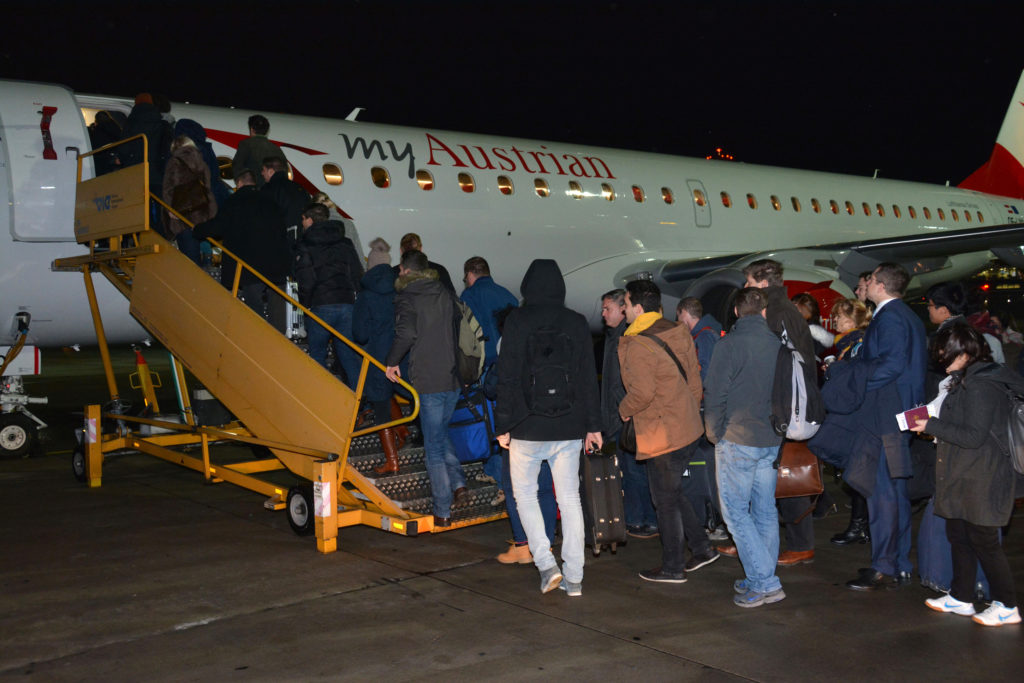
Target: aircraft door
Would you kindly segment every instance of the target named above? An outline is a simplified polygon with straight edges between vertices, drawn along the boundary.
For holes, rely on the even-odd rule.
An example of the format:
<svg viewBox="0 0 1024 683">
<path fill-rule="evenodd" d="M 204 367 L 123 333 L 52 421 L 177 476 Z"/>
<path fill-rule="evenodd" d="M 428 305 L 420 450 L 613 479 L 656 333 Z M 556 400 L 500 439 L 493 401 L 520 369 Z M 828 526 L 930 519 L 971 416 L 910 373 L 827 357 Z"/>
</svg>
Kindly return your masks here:
<svg viewBox="0 0 1024 683">
<path fill-rule="evenodd" d="M 696 226 L 702 228 L 706 228 L 711 226 L 711 211 L 708 196 L 701 181 L 694 179 L 687 179 L 686 183 L 690 191 L 690 199 L 694 209 Z"/>
<path fill-rule="evenodd" d="M 0 81 L 0 181 L 5 185 L 0 196 L 7 194 L 5 226 L 15 241 L 74 241 L 74 217 L 78 152 L 89 151 L 88 135 L 81 113 L 72 93 L 62 86 Z"/>
</svg>

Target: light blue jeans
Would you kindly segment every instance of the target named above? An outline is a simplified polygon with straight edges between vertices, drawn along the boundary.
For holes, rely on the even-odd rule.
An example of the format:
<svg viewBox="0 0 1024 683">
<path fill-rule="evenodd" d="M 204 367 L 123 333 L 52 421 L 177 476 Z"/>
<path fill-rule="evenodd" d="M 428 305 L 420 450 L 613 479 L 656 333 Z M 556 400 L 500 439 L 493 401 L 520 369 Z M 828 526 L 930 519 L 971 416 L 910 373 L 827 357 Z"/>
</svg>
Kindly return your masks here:
<svg viewBox="0 0 1024 683">
<path fill-rule="evenodd" d="M 775 497 L 777 474 L 773 464 L 779 452 L 779 446 L 763 447 L 742 446 L 722 439 L 715 446 L 717 478 L 722 516 L 732 535 L 750 589 L 757 592 L 770 592 L 781 588 L 781 583 L 775 573 L 779 548 L 779 528 Z"/>
<path fill-rule="evenodd" d="M 515 499 L 521 522 L 526 532 L 535 566 L 542 571 L 555 567 L 557 563 L 551 549 L 537 495 L 537 484 L 542 462 L 547 461 L 551 471 L 562 524 L 562 538 L 561 555 L 563 562 L 562 572 L 565 580 L 574 583 L 582 583 L 584 560 L 584 524 L 579 492 L 579 461 L 583 440 L 538 442 L 512 439 L 510 445 L 510 471 Z"/>
<path fill-rule="evenodd" d="M 423 435 L 425 460 L 433 498 L 433 515 L 444 518 L 450 518 L 453 492 L 466 484 L 464 474 L 449 435 L 448 426 L 459 396 L 459 391 L 452 391 L 420 394 L 420 423 Z"/>
</svg>

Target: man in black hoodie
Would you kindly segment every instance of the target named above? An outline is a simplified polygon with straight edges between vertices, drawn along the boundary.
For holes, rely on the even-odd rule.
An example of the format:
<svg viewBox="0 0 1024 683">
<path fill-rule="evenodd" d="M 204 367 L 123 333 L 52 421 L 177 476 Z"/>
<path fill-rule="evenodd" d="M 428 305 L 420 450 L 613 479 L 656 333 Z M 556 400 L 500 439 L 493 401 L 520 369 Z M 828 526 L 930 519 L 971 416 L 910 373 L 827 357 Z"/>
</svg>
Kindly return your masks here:
<svg viewBox="0 0 1024 683">
<path fill-rule="evenodd" d="M 306 207 L 302 215 L 303 232 L 296 245 L 294 271 L 299 290 L 299 300 L 315 314 L 348 339 L 352 338 L 353 312 L 356 295 L 364 270 L 352 241 L 344 236 L 342 223 L 331 221 L 328 208 L 324 204 L 313 203 Z M 328 345 L 333 342 L 335 353 L 345 372 L 348 386 L 354 390 L 360 370 L 361 360 L 360 356 L 341 341 L 334 341 L 328 330 L 311 319 L 306 324 L 310 356 L 326 368 Z"/>
<path fill-rule="evenodd" d="M 600 402 L 589 327 L 583 316 L 564 307 L 565 284 L 556 261 L 538 258 L 531 264 L 521 283 L 522 306 L 510 313 L 505 322 L 498 362 L 498 396 L 494 423 L 500 445 L 510 450 L 510 467 L 515 499 L 535 564 L 541 574 L 541 590 L 545 593 L 558 587 L 563 578 L 552 552 L 537 498 L 537 480 L 543 460 L 549 462 L 562 519 L 562 555 L 566 594 L 580 596 L 584 558 L 584 525 L 579 493 L 579 460 L 581 448 L 596 449 L 602 446 Z"/>
<path fill-rule="evenodd" d="M 271 199 L 279 208 L 284 217 L 289 244 L 294 245 L 300 232 L 302 213 L 310 202 L 310 195 L 297 183 L 288 178 L 288 164 L 283 157 L 269 157 L 263 161 L 261 174 L 265 182 L 259 191 Z"/>
</svg>

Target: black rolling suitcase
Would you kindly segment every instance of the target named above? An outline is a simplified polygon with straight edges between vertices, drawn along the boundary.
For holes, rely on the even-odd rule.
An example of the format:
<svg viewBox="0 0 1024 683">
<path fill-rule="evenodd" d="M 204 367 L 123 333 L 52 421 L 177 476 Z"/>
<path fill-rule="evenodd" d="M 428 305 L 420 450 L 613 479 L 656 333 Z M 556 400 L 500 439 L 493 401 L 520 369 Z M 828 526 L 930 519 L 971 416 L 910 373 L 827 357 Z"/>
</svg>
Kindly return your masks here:
<svg viewBox="0 0 1024 683">
<path fill-rule="evenodd" d="M 621 475 L 616 455 L 606 455 L 601 452 L 588 453 L 584 452 L 581 456 L 580 476 L 581 484 L 580 490 L 585 526 L 585 541 L 596 557 L 606 546 L 615 554 L 618 545 L 626 541 L 626 532 Z"/>
</svg>

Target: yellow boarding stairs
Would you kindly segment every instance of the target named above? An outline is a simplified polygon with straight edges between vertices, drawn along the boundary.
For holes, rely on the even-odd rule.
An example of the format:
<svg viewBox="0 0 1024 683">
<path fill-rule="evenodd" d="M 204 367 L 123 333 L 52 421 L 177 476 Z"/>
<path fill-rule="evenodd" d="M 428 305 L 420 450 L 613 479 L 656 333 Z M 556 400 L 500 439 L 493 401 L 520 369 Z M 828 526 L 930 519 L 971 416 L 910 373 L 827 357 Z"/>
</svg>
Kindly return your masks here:
<svg viewBox="0 0 1024 683">
<path fill-rule="evenodd" d="M 201 472 L 208 482 L 230 482 L 267 496 L 265 507 L 288 510 L 290 524 L 299 533 L 315 529 L 318 550 L 325 553 L 336 551 L 338 527 L 362 524 L 409 536 L 434 531 L 433 516 L 402 508 L 349 462 L 349 449 L 356 438 L 415 419 L 419 409 L 419 396 L 411 386 L 402 382 L 412 397 L 412 414 L 388 423 L 355 430 L 360 400 L 369 366 L 384 367 L 220 245 L 223 252 L 238 261 L 232 290 L 227 290 L 150 227 L 149 198 L 172 210 L 154 195 L 147 195 L 148 146 L 143 135 L 95 150 L 79 159 L 75 222 L 76 240 L 90 249 L 87 255 L 56 260 L 54 268 L 82 272 L 113 406 L 121 403 L 92 281 L 92 272 L 99 271 L 130 301 L 130 313 L 172 354 L 183 401 L 185 424 L 102 411 L 99 405 L 87 405 L 82 447 L 75 452 L 75 473 L 92 487 L 101 485 L 103 454 L 126 449 L 140 451 Z M 361 355 L 363 361 L 355 393 L 236 297 L 242 268 L 250 271 Z M 239 420 L 217 428 L 197 425 L 190 406 L 183 365 Z M 132 141 L 143 145 L 144 162 L 83 182 L 82 159 Z M 266 446 L 275 457 L 220 465 L 211 461 L 211 442 L 230 441 Z M 289 487 L 256 476 L 284 469 L 313 484 Z M 488 516 L 466 519 L 450 529 L 504 517 L 503 508 Z M 199 445 L 201 457 L 188 454 L 183 447 Z"/>
</svg>

